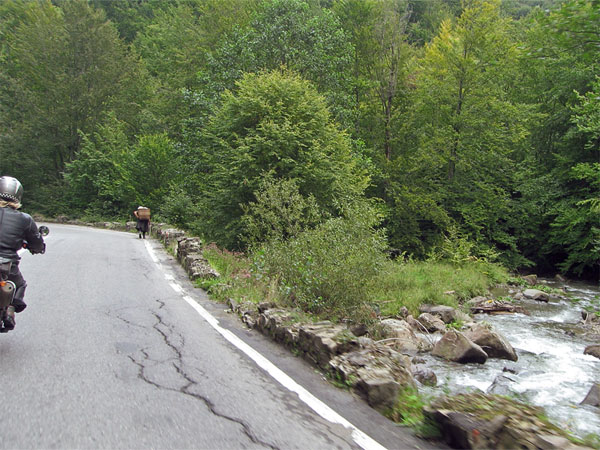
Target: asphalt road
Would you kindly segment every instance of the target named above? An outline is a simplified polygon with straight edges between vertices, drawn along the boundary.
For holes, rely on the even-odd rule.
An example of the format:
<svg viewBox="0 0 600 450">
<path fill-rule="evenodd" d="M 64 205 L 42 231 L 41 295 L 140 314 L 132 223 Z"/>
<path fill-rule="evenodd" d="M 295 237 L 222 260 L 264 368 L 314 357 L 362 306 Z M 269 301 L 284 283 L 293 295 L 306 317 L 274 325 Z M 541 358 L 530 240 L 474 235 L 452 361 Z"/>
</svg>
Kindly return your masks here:
<svg viewBox="0 0 600 450">
<path fill-rule="evenodd" d="M 210 301 L 200 289 L 195 289 L 172 257 L 155 240 L 139 240 L 135 234 L 63 225 L 50 224 L 46 255 L 24 254 L 20 267 L 28 283 L 26 298 L 29 307 L 17 317 L 16 330 L 0 336 L 0 448 L 31 449 L 147 449 L 238 449 L 245 448 L 310 449 L 350 448 L 435 448 L 384 418 L 351 393 L 333 387 L 307 363 L 253 331 L 244 329 L 236 317 L 226 313 L 223 306 Z M 265 357 L 300 386 L 300 393 L 276 380 L 279 372 L 258 364 L 247 354 L 256 351 L 254 359 Z M 340 415 L 327 416 L 329 409 L 307 395 L 305 389 Z"/>
</svg>

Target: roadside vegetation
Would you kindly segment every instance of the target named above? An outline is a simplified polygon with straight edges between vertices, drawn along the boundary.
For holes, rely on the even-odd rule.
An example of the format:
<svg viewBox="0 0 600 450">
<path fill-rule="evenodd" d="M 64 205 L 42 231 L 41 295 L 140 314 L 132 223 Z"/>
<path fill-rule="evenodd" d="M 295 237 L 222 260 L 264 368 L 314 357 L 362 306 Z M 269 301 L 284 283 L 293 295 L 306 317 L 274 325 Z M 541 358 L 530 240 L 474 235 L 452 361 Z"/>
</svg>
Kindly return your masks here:
<svg viewBox="0 0 600 450">
<path fill-rule="evenodd" d="M 335 321 L 350 320 L 369 325 L 375 323 L 375 319 L 400 315 L 400 309 L 405 308 L 416 317 L 422 304 L 439 304 L 460 308 L 463 302 L 475 296 L 487 294 L 489 288 L 509 280 L 508 271 L 500 265 L 480 260 L 468 260 L 463 262 L 415 261 L 408 259 L 390 260 L 382 250 L 373 246 L 358 233 L 355 242 L 351 242 L 353 235 L 341 227 L 338 220 L 334 220 L 329 226 L 307 232 L 283 244 L 266 247 L 248 255 L 230 252 L 209 244 L 203 254 L 221 276 L 215 279 L 199 281 L 199 286 L 206 289 L 214 299 L 225 302 L 230 299 L 240 302 L 262 303 L 266 301 L 307 313 L 318 319 L 327 319 Z M 354 248 L 354 258 L 343 259 L 349 248 Z M 358 229 L 357 222 L 345 224 Z M 377 233 L 372 230 L 371 239 L 377 239 Z M 337 242 L 331 237 L 340 232 Z"/>
</svg>

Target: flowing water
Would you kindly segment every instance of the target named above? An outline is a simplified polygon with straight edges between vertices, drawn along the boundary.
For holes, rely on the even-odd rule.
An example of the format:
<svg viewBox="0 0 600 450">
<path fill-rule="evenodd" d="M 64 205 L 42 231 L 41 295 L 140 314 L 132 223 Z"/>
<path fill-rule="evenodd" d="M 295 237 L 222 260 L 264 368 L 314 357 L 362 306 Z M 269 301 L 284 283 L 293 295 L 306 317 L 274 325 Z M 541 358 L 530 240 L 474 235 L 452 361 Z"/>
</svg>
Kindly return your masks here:
<svg viewBox="0 0 600 450">
<path fill-rule="evenodd" d="M 525 300 L 518 301 L 530 314 L 475 315 L 475 320 L 489 323 L 508 340 L 515 349 L 518 356 L 518 362 L 489 358 L 484 365 L 449 363 L 427 356 L 428 363 L 437 375 L 438 383 L 435 394 L 439 396 L 439 388 L 446 389 L 451 393 L 466 392 L 476 390 L 487 392 L 500 374 L 506 377 L 499 393 L 509 395 L 544 408 L 548 417 L 556 424 L 581 437 L 591 433 L 600 434 L 600 408 L 578 404 L 585 398 L 593 383 L 600 383 L 600 359 L 582 353 L 587 345 L 600 343 L 578 333 L 576 324 L 581 322 L 583 308 L 594 305 L 597 309 L 600 299 L 600 288 L 596 286 L 579 283 L 560 284 L 553 281 L 545 281 L 546 284 L 566 290 L 571 299 L 552 299 L 547 303 Z"/>
</svg>

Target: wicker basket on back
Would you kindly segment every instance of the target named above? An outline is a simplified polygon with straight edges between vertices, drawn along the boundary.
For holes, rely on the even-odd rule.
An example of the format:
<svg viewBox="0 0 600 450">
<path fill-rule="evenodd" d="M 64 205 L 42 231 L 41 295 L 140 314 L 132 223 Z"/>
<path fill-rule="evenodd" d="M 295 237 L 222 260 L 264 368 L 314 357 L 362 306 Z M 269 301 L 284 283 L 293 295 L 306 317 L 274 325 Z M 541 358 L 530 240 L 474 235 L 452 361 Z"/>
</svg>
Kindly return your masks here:
<svg viewBox="0 0 600 450">
<path fill-rule="evenodd" d="M 149 208 L 144 208 L 142 209 L 138 209 L 137 212 L 137 217 L 142 220 L 150 220 L 150 218 L 151 212 Z"/>
</svg>

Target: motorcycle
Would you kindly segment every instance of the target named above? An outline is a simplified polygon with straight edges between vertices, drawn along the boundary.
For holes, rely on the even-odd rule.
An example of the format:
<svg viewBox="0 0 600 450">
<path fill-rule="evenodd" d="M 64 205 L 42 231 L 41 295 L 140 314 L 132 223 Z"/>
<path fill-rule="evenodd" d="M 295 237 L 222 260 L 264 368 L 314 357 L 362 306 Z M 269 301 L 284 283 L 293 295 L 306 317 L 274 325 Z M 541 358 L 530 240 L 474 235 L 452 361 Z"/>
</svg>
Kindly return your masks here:
<svg viewBox="0 0 600 450">
<path fill-rule="evenodd" d="M 5 333 L 14 328 L 10 327 L 5 327 L 5 321 L 8 317 L 8 309 L 12 302 L 16 291 L 15 283 L 9 280 L 8 279 L 13 262 L 12 260 L 6 258 L 0 257 L 0 333 Z M 40 226 L 38 231 L 43 236 L 47 236 L 49 233 L 49 228 L 45 226 Z M 27 243 L 25 242 L 22 247 L 27 249 Z"/>
</svg>

